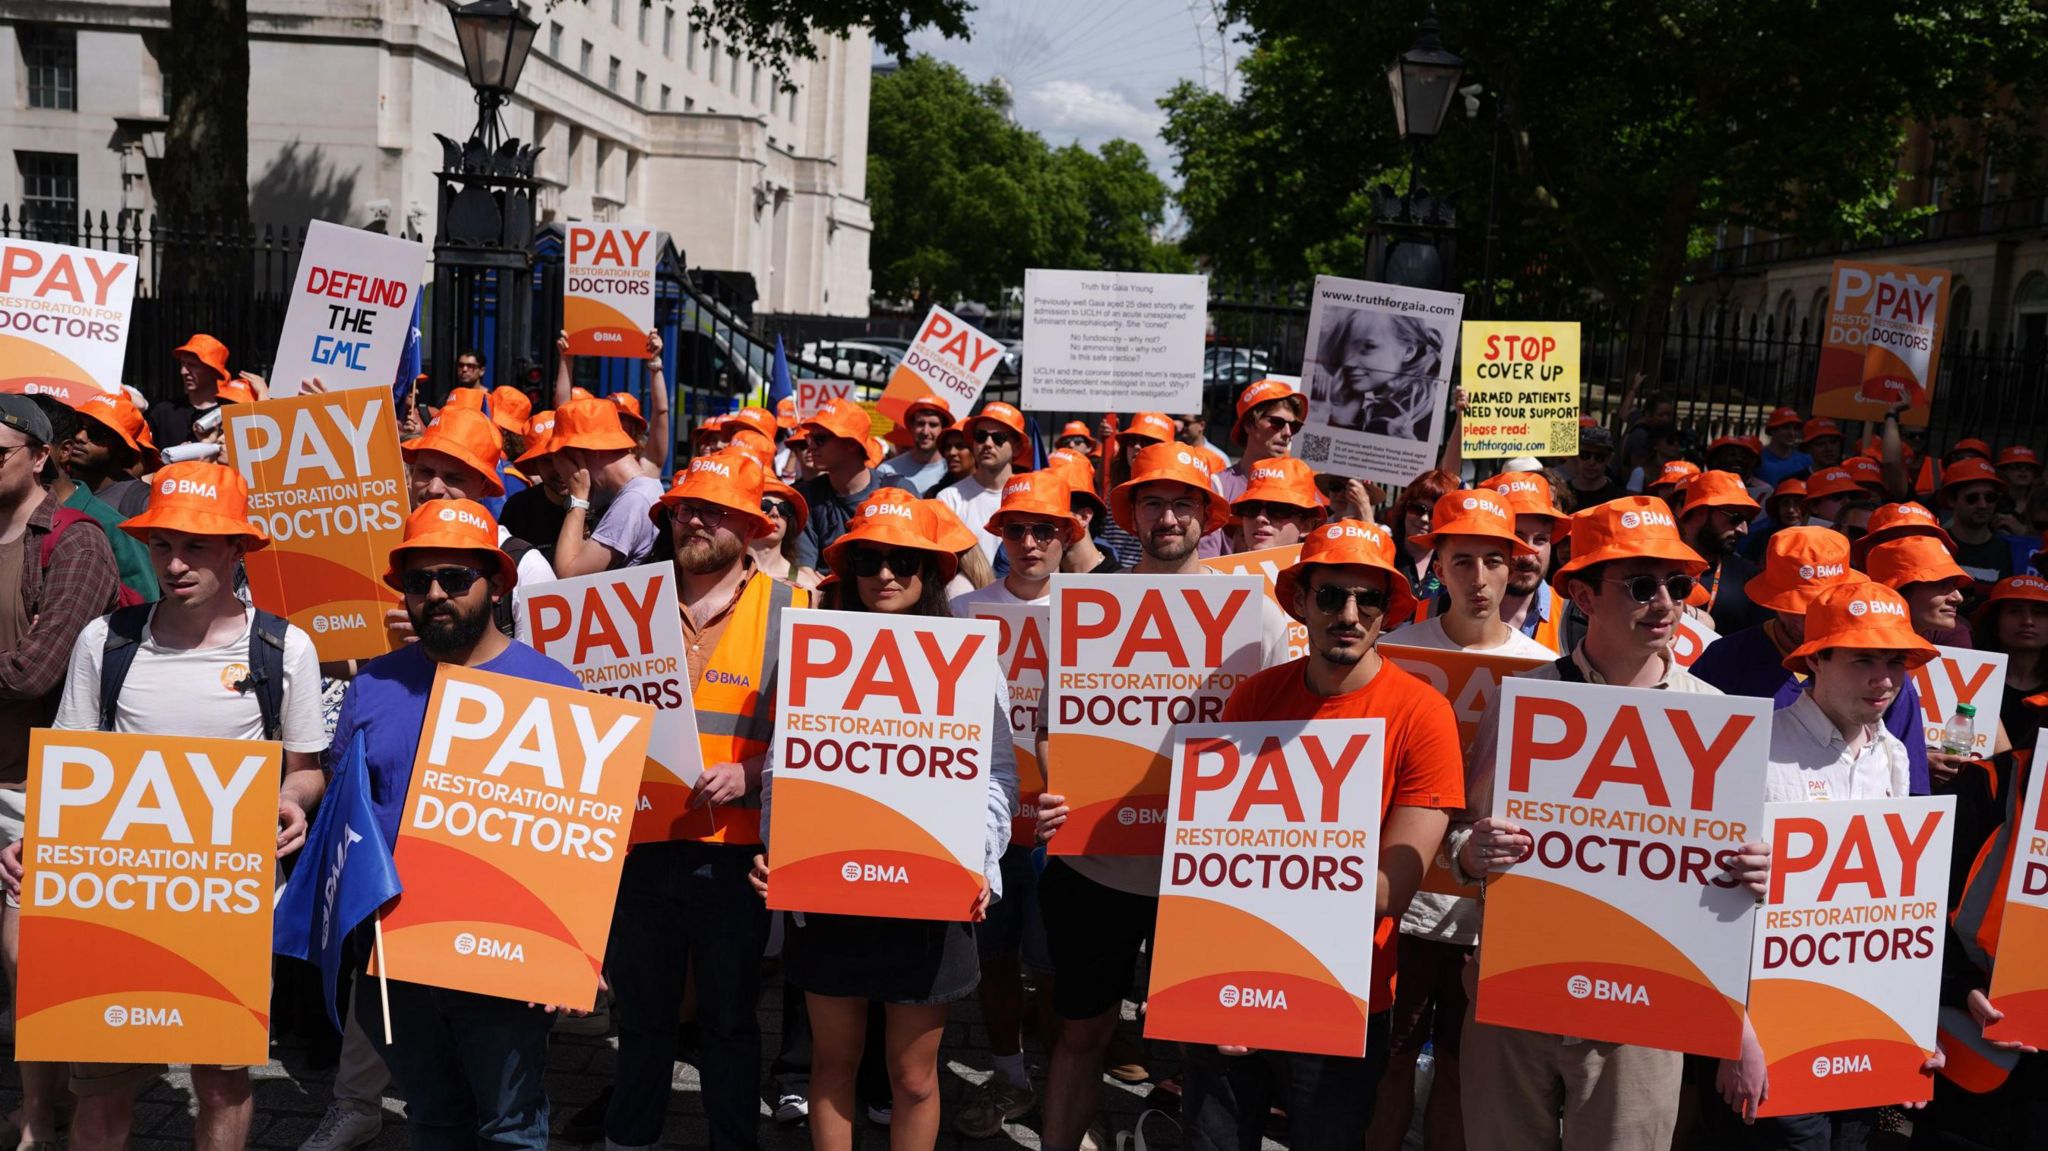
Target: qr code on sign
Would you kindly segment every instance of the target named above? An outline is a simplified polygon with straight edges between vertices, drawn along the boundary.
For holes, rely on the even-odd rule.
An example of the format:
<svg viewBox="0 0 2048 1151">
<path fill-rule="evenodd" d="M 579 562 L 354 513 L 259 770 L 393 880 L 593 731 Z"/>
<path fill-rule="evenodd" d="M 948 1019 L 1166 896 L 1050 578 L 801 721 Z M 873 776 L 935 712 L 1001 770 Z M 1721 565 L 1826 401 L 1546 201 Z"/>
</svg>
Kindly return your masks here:
<svg viewBox="0 0 2048 1151">
<path fill-rule="evenodd" d="M 1326 463 L 1329 458 L 1331 441 L 1330 436 L 1304 433 L 1297 457 L 1306 463 Z"/>
<path fill-rule="evenodd" d="M 1569 456 L 1576 455 L 1578 451 L 1578 436 L 1580 428 L 1576 421 L 1554 420 L 1550 425 L 1546 456 Z"/>
</svg>

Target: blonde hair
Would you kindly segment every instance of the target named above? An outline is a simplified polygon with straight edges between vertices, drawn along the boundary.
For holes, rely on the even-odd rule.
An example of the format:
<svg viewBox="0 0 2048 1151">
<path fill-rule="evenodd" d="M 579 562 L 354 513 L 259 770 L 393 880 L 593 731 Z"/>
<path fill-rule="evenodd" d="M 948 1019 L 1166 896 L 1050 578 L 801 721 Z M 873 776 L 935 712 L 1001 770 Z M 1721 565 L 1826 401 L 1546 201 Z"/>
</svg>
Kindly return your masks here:
<svg viewBox="0 0 2048 1151">
<path fill-rule="evenodd" d="M 958 553 L 959 565 L 959 574 L 967 579 L 975 589 L 981 589 L 995 582 L 996 577 L 991 564 L 977 544 Z"/>
<path fill-rule="evenodd" d="M 1311 389 L 1314 402 L 1329 405 L 1332 425 L 1408 439 L 1425 439 L 1424 430 L 1436 413 L 1435 394 L 1444 359 L 1443 336 L 1436 328 L 1409 316 L 1364 309 L 1345 309 L 1322 329 L 1312 358 L 1318 367 Z M 1370 324 L 1386 323 L 1395 338 L 1409 348 L 1401 368 L 1370 394 L 1341 376 L 1354 348 L 1373 334 Z"/>
</svg>

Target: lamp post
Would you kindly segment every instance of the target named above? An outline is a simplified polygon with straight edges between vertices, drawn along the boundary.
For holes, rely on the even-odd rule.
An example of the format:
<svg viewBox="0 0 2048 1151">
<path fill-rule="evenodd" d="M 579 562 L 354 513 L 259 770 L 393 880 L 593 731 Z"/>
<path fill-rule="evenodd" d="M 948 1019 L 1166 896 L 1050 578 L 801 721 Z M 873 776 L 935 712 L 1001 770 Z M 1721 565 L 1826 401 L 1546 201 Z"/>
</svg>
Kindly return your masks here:
<svg viewBox="0 0 2048 1151">
<path fill-rule="evenodd" d="M 529 355 L 536 182 L 533 173 L 539 148 L 505 136 L 501 114 L 523 71 L 538 25 L 509 0 L 478 0 L 449 8 L 466 75 L 478 106 L 478 119 L 466 143 L 436 133 L 444 155 L 438 181 L 430 378 L 438 396 L 444 393 L 457 353 L 470 346 L 485 350 L 490 379 L 511 383 L 514 362 Z"/>
<path fill-rule="evenodd" d="M 1415 41 L 1387 69 L 1387 79 L 1394 106 L 1397 131 L 1410 152 L 1408 191 L 1398 193 L 1386 183 L 1372 188 L 1376 219 L 1367 254 L 1367 278 L 1409 286 L 1442 290 L 1450 287 L 1455 246 L 1455 209 L 1451 204 L 1431 195 L 1420 181 L 1420 154 L 1441 130 L 1463 74 L 1463 59 L 1443 46 L 1433 4 L 1418 25 Z"/>
</svg>

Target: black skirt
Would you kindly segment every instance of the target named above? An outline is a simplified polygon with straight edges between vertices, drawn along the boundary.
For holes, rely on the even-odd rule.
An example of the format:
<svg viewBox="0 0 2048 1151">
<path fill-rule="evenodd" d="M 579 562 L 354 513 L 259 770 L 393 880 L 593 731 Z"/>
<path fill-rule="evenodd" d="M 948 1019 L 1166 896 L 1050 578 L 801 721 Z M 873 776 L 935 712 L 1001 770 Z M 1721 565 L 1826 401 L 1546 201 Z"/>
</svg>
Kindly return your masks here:
<svg viewBox="0 0 2048 1151">
<path fill-rule="evenodd" d="M 979 962 L 972 923 L 804 913 L 790 918 L 783 954 L 785 978 L 794 986 L 809 993 L 909 1005 L 949 1004 L 973 992 L 979 981 Z"/>
</svg>

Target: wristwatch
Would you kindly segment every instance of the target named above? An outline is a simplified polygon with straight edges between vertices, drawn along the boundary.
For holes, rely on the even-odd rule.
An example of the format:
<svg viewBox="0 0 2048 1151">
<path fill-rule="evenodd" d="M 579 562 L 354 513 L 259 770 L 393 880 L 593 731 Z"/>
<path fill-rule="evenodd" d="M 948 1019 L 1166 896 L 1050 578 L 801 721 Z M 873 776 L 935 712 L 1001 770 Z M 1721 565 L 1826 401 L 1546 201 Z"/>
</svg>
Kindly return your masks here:
<svg viewBox="0 0 2048 1151">
<path fill-rule="evenodd" d="M 568 509 L 577 510 L 588 510 L 593 506 L 589 500 L 571 495 L 567 497 L 566 505 Z"/>
</svg>

